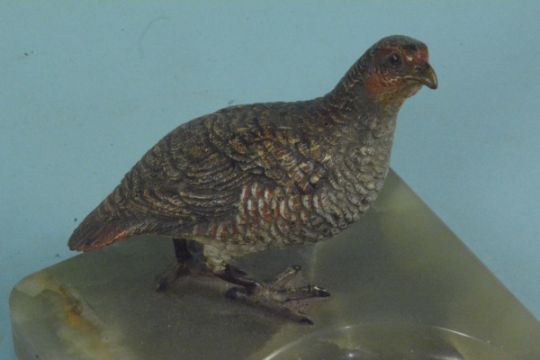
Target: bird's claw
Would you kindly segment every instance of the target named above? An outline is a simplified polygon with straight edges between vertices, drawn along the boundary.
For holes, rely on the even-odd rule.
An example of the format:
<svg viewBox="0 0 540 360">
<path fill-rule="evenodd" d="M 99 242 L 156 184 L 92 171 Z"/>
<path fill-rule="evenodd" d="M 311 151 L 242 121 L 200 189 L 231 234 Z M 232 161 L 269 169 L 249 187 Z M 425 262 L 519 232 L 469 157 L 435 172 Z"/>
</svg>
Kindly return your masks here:
<svg viewBox="0 0 540 360">
<path fill-rule="evenodd" d="M 314 324 L 302 311 L 306 306 L 305 302 L 312 299 L 329 297 L 330 293 L 322 288 L 314 285 L 294 286 L 301 280 L 300 271 L 300 266 L 291 266 L 281 273 L 277 275 L 273 281 L 256 285 L 249 287 L 233 287 L 228 290 L 225 295 L 227 298 L 236 300 L 239 299 L 251 304 L 260 305 L 286 317 L 294 321 L 304 324 Z"/>
<path fill-rule="evenodd" d="M 269 295 L 261 295 L 261 291 L 256 291 L 252 293 L 241 287 L 231 287 L 225 294 L 226 297 L 233 300 L 241 300 L 249 304 L 257 306 L 261 306 L 274 313 L 301 324 L 309 325 L 313 325 L 313 321 L 308 317 L 304 313 L 301 309 L 296 309 L 293 305 L 294 302 L 290 300 L 283 301 L 276 296 L 266 297 Z M 266 290 L 264 293 L 269 294 Z"/>
</svg>

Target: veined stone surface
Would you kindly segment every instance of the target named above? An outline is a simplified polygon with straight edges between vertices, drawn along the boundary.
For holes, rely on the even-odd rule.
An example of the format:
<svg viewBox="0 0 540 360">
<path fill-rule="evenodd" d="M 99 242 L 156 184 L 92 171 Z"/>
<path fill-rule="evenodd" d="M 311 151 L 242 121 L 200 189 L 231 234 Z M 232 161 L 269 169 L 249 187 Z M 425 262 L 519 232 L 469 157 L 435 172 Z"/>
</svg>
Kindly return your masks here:
<svg viewBox="0 0 540 360">
<path fill-rule="evenodd" d="M 120 243 L 100 252 L 80 255 L 27 277 L 16 286 L 11 295 L 12 325 L 16 352 L 19 359 L 257 359 L 316 358 L 317 354 L 363 359 L 380 359 L 389 351 L 406 359 L 420 359 L 428 353 L 454 359 L 510 359 L 531 360 L 540 358 L 540 324 L 501 284 L 403 182 L 392 172 L 381 195 L 367 215 L 335 240 L 307 247 L 257 254 L 242 260 L 242 265 L 258 276 L 268 277 L 292 263 L 302 264 L 309 280 L 326 287 L 333 295 L 329 300 L 316 303 L 308 309 L 315 326 L 302 326 L 246 304 L 225 299 L 223 293 L 228 285 L 214 278 L 183 278 L 164 294 L 154 292 L 154 276 L 175 262 L 171 242 L 155 238 L 142 238 Z M 375 340 L 366 333 L 381 334 Z"/>
</svg>

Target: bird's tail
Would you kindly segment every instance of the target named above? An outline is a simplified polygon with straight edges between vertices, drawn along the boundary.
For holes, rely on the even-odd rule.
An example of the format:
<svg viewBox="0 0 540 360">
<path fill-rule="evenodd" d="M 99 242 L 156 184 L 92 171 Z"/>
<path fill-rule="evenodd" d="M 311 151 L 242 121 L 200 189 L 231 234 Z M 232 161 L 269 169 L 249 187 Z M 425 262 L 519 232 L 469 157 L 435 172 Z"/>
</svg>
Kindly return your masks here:
<svg viewBox="0 0 540 360">
<path fill-rule="evenodd" d="M 82 223 L 75 229 L 69 240 L 68 245 L 71 250 L 86 251 L 96 250 L 128 237 L 133 233 L 133 229 L 128 222 L 114 219 L 104 219 L 94 211 L 86 217 Z"/>
</svg>

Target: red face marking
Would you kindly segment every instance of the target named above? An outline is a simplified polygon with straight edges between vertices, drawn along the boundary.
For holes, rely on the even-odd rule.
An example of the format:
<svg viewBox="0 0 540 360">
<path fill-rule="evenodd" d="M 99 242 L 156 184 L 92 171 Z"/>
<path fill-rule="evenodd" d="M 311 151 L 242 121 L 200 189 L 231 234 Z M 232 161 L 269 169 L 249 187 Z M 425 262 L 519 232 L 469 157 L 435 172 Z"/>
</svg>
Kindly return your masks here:
<svg viewBox="0 0 540 360">
<path fill-rule="evenodd" d="M 407 67 L 411 72 L 415 67 L 425 65 L 428 61 L 428 53 L 427 48 L 414 45 L 400 47 L 383 47 L 377 49 L 372 61 L 376 65 L 364 82 L 364 87 L 368 95 L 377 98 L 383 98 L 399 90 L 402 81 L 399 76 L 395 76 L 390 73 L 383 70 L 384 64 L 392 54 L 397 54 L 404 67 L 403 71 L 407 71 Z"/>
<path fill-rule="evenodd" d="M 423 65 L 428 62 L 428 54 L 427 49 L 422 48 L 415 51 L 411 51 L 403 50 L 402 53 L 404 59 L 406 63 L 412 66 Z"/>
<path fill-rule="evenodd" d="M 369 96 L 377 97 L 384 93 L 388 90 L 389 81 L 381 73 L 375 72 L 367 77 L 364 83 L 364 88 L 366 89 L 368 97 Z"/>
</svg>

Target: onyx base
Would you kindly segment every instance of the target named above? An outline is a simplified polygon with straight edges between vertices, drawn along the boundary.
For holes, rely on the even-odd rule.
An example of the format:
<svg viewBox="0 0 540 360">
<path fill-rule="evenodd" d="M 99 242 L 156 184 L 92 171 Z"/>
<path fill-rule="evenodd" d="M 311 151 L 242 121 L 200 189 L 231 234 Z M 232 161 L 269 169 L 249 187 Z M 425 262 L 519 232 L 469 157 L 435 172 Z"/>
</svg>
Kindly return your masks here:
<svg viewBox="0 0 540 360">
<path fill-rule="evenodd" d="M 269 277 L 292 264 L 301 264 L 309 280 L 328 289 L 332 294 L 331 298 L 311 305 L 307 312 L 316 325 L 298 325 L 271 312 L 223 297 L 226 286 L 222 281 L 209 278 L 184 278 L 165 293 L 154 292 L 156 275 L 174 263 L 172 244 L 164 239 L 143 237 L 121 242 L 102 251 L 80 255 L 28 276 L 14 288 L 10 300 L 14 346 L 19 360 L 40 359 L 373 359 L 540 359 L 540 324 L 502 285 L 411 190 L 392 172 L 381 195 L 370 212 L 351 228 L 335 238 L 317 245 L 259 254 L 242 259 L 241 265 L 261 278 Z"/>
</svg>

